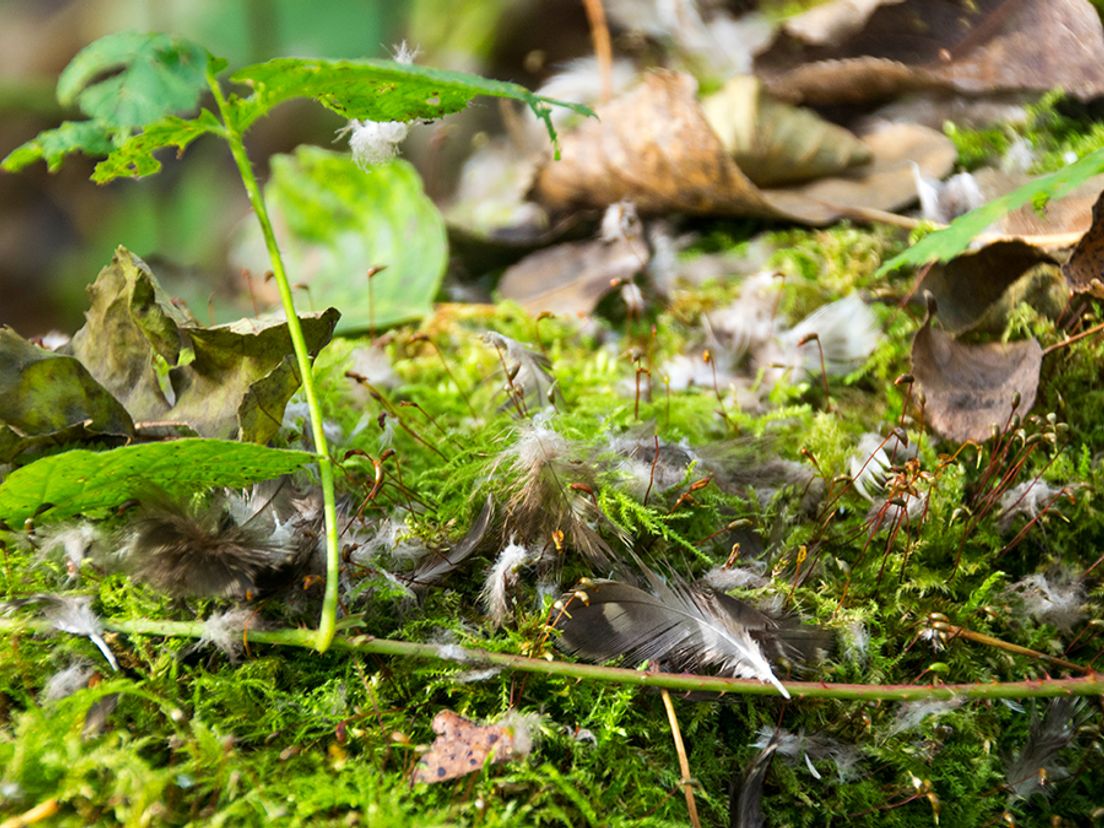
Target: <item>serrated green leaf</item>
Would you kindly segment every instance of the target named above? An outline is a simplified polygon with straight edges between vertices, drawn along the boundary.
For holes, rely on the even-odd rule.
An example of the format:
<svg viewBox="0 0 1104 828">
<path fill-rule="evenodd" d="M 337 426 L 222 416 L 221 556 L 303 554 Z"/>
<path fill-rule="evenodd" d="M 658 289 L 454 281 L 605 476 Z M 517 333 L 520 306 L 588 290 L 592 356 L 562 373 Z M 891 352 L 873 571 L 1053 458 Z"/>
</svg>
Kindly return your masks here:
<svg viewBox="0 0 1104 828">
<path fill-rule="evenodd" d="M 289 270 L 309 285 L 312 301 L 342 308 L 343 315 L 338 331 L 345 333 L 389 326 L 421 317 L 429 312 L 447 266 L 448 246 L 444 220 L 433 203 L 424 193 L 418 172 L 409 163 L 399 160 L 362 170 L 348 155 L 303 145 L 293 155 L 278 155 L 271 158 L 272 175 L 264 196 L 277 219 L 277 233 Z M 258 271 L 266 261 L 264 243 L 256 227 L 246 227 L 251 257 L 244 264 Z M 372 277 L 370 285 L 366 274 L 375 267 L 385 268 Z"/>
<path fill-rule="evenodd" d="M 0 167 L 9 172 L 16 172 L 39 160 L 45 161 L 50 172 L 56 172 L 67 155 L 80 152 L 91 157 L 100 157 L 108 154 L 112 150 L 111 131 L 104 125 L 94 121 L 66 121 L 56 128 L 44 131 L 10 152 L 0 163 Z"/>
<path fill-rule="evenodd" d="M 125 140 L 117 147 L 109 151 L 108 157 L 96 165 L 91 179 L 98 184 L 104 184 L 121 177 L 139 178 L 159 172 L 162 164 L 153 154 L 158 150 L 169 147 L 176 147 L 180 156 L 192 141 L 207 133 L 219 133 L 222 128 L 215 116 L 205 108 L 195 119 L 183 119 L 174 115 L 167 116 L 145 127 L 143 131 Z"/>
<path fill-rule="evenodd" d="M 197 438 L 189 438 L 176 441 L 129 446 L 101 452 L 74 450 L 43 458 L 14 471 L 0 485 L 0 520 L 14 528 L 35 515 L 38 522 L 48 522 L 111 508 L 140 495 L 148 495 L 151 489 L 183 494 L 219 486 L 238 487 L 292 473 L 312 461 L 315 457 L 307 452 L 276 449 L 250 443 Z"/>
<path fill-rule="evenodd" d="M 245 67 L 235 73 L 230 80 L 252 86 L 255 93 L 248 99 L 234 99 L 238 112 L 238 127 L 243 130 L 278 104 L 296 98 L 310 98 L 346 118 L 377 121 L 403 121 L 436 119 L 465 108 L 472 99 L 482 95 L 526 102 L 546 124 L 553 139 L 555 135 L 548 118 L 549 106 L 562 106 L 584 115 L 593 114 L 586 106 L 538 96 L 519 84 L 487 79 L 480 76 L 382 60 L 337 60 L 281 58 Z"/>
<path fill-rule="evenodd" d="M 186 40 L 157 33 L 119 32 L 100 38 L 80 51 L 62 72 L 57 85 L 58 100 L 64 106 L 75 104 L 90 118 L 115 129 L 125 130 L 141 127 L 167 115 L 193 110 L 207 85 L 206 74 L 209 56 L 205 49 Z"/>
<path fill-rule="evenodd" d="M 1056 172 L 1036 178 L 1015 190 L 957 218 L 946 228 L 929 234 L 908 249 L 883 264 L 875 275 L 883 275 L 905 266 L 922 266 L 934 261 L 949 261 L 964 252 L 975 238 L 1006 214 L 1038 199 L 1058 199 L 1070 193 L 1088 179 L 1104 171 L 1104 149 L 1098 149 L 1086 155 L 1075 163 Z"/>
</svg>

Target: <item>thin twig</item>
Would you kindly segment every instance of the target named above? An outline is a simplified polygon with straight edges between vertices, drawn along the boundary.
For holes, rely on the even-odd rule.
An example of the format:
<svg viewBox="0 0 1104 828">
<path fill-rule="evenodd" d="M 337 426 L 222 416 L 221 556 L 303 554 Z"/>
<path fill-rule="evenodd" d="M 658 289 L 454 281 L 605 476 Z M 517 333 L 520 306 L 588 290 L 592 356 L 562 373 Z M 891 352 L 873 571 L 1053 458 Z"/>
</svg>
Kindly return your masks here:
<svg viewBox="0 0 1104 828">
<path fill-rule="evenodd" d="M 612 96 L 612 45 L 602 0 L 583 0 L 588 22 L 590 28 L 601 79 L 601 99 L 603 103 L 609 101 Z"/>
<path fill-rule="evenodd" d="M 332 647 L 343 651 L 488 665 L 518 671 L 580 679 L 673 690 L 778 697 L 776 687 L 753 680 L 689 674 L 657 673 L 624 668 L 546 660 L 478 649 L 382 639 L 367 635 L 335 635 Z M 1104 695 L 1104 674 L 1092 673 L 1083 677 L 1062 679 L 1031 679 L 1023 681 L 927 685 L 910 684 L 872 685 L 798 681 L 782 682 L 793 698 L 905 701 L 985 698 L 989 699 Z M 103 621 L 105 629 L 129 635 L 201 638 L 204 633 L 204 622 L 163 621 L 148 619 L 112 619 Z M 274 630 L 251 630 L 250 639 L 253 643 L 315 648 L 317 633 L 308 629 L 278 629 Z M 15 629 L 36 629 L 33 622 L 4 618 L 0 620 L 0 631 Z M 44 633 L 51 629 L 39 623 L 36 627 Z"/>
<path fill-rule="evenodd" d="M 1051 345 L 1043 350 L 1043 356 L 1048 355 L 1054 351 L 1070 345 L 1080 340 L 1104 331 L 1104 322 L 1099 324 L 1059 342 Z"/>
<path fill-rule="evenodd" d="M 667 715 L 679 764 L 681 777 L 680 781 L 684 791 L 691 825 L 695 828 L 700 828 L 701 825 L 693 792 L 693 782 L 691 777 L 689 764 L 675 710 L 668 690 L 662 689 L 661 695 Z"/>
</svg>

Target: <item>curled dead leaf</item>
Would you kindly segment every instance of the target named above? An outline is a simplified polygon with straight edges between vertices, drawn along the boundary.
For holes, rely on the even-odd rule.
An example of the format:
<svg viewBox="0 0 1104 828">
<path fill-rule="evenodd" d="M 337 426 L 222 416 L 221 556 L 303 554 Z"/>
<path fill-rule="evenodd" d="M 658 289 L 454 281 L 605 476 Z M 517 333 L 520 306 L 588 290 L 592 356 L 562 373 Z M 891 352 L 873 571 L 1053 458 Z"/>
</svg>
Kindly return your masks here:
<svg viewBox="0 0 1104 828">
<path fill-rule="evenodd" d="M 562 160 L 545 163 L 538 172 L 531 195 L 553 211 L 568 211 L 582 207 L 604 207 L 622 200 L 632 201 L 641 213 L 681 212 L 778 218 L 817 225 L 830 223 L 856 208 L 895 210 L 916 199 L 911 163 L 916 163 L 924 174 L 938 178 L 950 172 L 956 153 L 949 139 L 933 130 L 913 125 L 888 125 L 860 136 L 871 162 L 805 185 L 767 190 L 759 189 L 729 155 L 696 99 L 696 83 L 688 76 L 671 72 L 657 72 L 647 75 L 639 85 L 599 110 L 600 120 L 590 120 L 562 138 Z"/>
<path fill-rule="evenodd" d="M 1021 302 L 1026 302 L 1047 316 L 1056 317 L 1065 306 L 1068 296 L 1057 262 L 1040 249 L 1018 240 L 996 242 L 975 252 L 965 254 L 944 265 L 934 265 L 923 279 L 921 288 L 931 293 L 937 304 L 939 319 L 948 333 L 957 336 L 969 331 L 999 331 L 1003 329 L 1010 311 Z"/>
<path fill-rule="evenodd" d="M 844 36 L 817 37 L 790 25 L 756 61 L 756 70 L 772 92 L 789 100 L 819 105 L 866 103 L 885 99 L 911 89 L 944 89 L 968 95 L 1016 91 L 1045 92 L 1056 87 L 1083 101 L 1104 94 L 1104 28 L 1094 7 L 1085 0 L 909 0 L 879 5 L 858 31 L 839 30 Z"/>
<path fill-rule="evenodd" d="M 647 245 L 640 235 L 615 239 L 611 242 L 600 240 L 566 243 L 533 253 L 505 271 L 499 285 L 499 292 L 502 298 L 514 300 L 534 314 L 543 311 L 573 315 L 590 313 L 602 298 L 622 282 L 630 279 L 647 265 L 650 255 Z"/>
<path fill-rule="evenodd" d="M 599 119 L 586 122 L 561 138 L 561 161 L 545 163 L 537 173 L 533 191 L 538 200 L 553 210 L 568 210 L 582 206 L 604 207 L 622 200 L 631 200 L 642 213 L 677 212 L 770 215 L 774 213 L 755 187 L 728 156 L 719 137 L 714 133 L 698 104 L 696 82 L 688 75 L 665 71 L 649 73 L 638 86 L 598 110 Z"/>
<path fill-rule="evenodd" d="M 758 186 L 780 185 L 824 177 L 871 160 L 871 150 L 850 131 L 824 120 L 810 110 L 793 106 L 776 100 L 764 92 L 759 81 L 752 76 L 734 76 L 721 90 L 701 100 L 701 107 L 709 123 L 741 170 Z"/>
<path fill-rule="evenodd" d="M 1043 351 L 1035 338 L 1013 343 L 962 344 L 945 332 L 932 328 L 932 312 L 912 342 L 912 372 L 925 399 L 925 415 L 932 428 L 945 438 L 962 442 L 969 440 L 981 442 L 990 436 L 994 427 L 1003 428 L 1013 413 L 1014 402 L 1020 400 L 1016 412 L 1023 414 L 1032 408 L 1037 394 Z"/>
</svg>

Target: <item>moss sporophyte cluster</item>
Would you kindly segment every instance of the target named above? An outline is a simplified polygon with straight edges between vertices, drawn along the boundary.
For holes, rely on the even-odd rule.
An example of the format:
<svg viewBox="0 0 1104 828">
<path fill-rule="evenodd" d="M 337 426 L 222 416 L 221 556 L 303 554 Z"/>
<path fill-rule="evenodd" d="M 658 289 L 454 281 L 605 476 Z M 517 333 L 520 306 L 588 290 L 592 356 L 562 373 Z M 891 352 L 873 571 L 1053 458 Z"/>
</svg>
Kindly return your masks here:
<svg viewBox="0 0 1104 828">
<path fill-rule="evenodd" d="M 1035 335 L 1047 353 L 1033 409 L 1012 411 L 991 437 L 961 444 L 934 436 L 912 376 L 911 348 L 925 311 L 909 301 L 912 274 L 874 275 L 903 242 L 889 232 L 841 227 L 767 234 L 764 275 L 724 279 L 749 252 L 747 240 L 705 238 L 680 264 L 721 254 L 717 277 L 650 297 L 642 315 L 614 311 L 593 321 L 531 315 L 514 305 L 439 305 L 428 317 L 372 337 L 336 336 L 326 316 L 225 329 L 203 327 L 172 306 L 142 262 L 123 249 L 100 276 L 85 332 L 117 374 L 81 361 L 81 346 L 47 359 L 90 381 L 57 388 L 95 413 L 75 431 L 7 427 L 1 497 L 6 659 L 0 660 L 0 810 L 6 816 L 42 813 L 62 823 L 364 823 L 370 825 L 686 825 L 684 759 L 702 824 L 720 825 L 756 807 L 771 825 L 976 825 L 1095 819 L 1104 774 L 1094 664 L 1104 643 L 1099 626 L 1098 373 L 1104 347 L 1095 336 L 1069 342 L 1054 321 L 1023 307 L 1007 319 L 1007 333 Z M 97 109 L 83 128 L 105 141 L 106 169 L 145 171 L 153 149 L 205 132 L 227 138 L 260 214 L 240 134 L 268 107 L 293 95 L 316 96 L 313 78 L 332 71 L 351 83 L 348 99 L 322 99 L 346 117 L 384 122 L 436 116 L 355 90 L 385 77 L 424 103 L 429 82 L 441 107 L 457 108 L 474 94 L 529 93 L 398 64 L 314 62 L 310 67 L 272 62 L 236 74 L 256 84 L 250 98 L 215 96 L 219 110 L 185 121 L 173 110 L 130 126 Z M 527 750 L 454 783 L 410 784 L 441 710 L 502 728 Z M 191 416 L 188 391 L 215 375 L 221 390 L 208 419 Z M 648 635 L 617 620 L 657 616 L 656 601 L 688 618 Z M 615 667 L 581 663 L 614 642 L 643 657 Z M 206 63 L 195 89 L 217 85 L 218 62 L 186 49 L 178 54 Z M 587 631 L 570 625 L 592 607 L 611 607 Z M 676 709 L 682 747 L 672 742 L 663 696 Z M 66 136 L 39 139 L 39 155 L 58 161 L 54 144 Z M 147 432 L 149 420 L 175 421 L 171 434 Z M 57 404 L 33 382 L 26 398 Z M 1091 297 L 1080 313 L 1100 315 Z"/>
</svg>

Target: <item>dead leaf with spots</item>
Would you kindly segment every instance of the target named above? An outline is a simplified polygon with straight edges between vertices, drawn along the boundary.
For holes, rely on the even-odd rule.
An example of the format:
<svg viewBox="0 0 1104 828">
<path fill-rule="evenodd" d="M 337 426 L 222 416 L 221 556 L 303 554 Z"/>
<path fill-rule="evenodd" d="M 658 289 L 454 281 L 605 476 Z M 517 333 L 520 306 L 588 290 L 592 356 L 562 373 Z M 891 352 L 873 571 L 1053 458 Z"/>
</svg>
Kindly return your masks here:
<svg viewBox="0 0 1104 828">
<path fill-rule="evenodd" d="M 1043 352 L 1035 338 L 1013 343 L 962 344 L 945 332 L 931 327 L 935 309 L 933 300 L 923 327 L 917 333 L 912 344 L 912 373 L 924 398 L 924 416 L 935 431 L 947 439 L 963 442 L 970 440 L 981 442 L 991 436 L 994 427 L 1003 428 L 1013 413 L 1026 414 L 1034 404 L 1038 388 Z"/>
<path fill-rule="evenodd" d="M 429 751 L 422 756 L 415 767 L 411 782 L 435 783 L 457 778 L 481 770 L 487 762 L 496 764 L 527 755 L 529 748 L 529 735 L 520 733 L 518 724 L 479 725 L 449 710 L 443 710 L 434 717 L 432 727 L 437 736 Z"/>
<path fill-rule="evenodd" d="M 841 170 L 838 174 L 799 186 L 760 190 L 735 162 L 698 101 L 695 81 L 687 75 L 663 71 L 648 74 L 639 85 L 598 110 L 599 120 L 585 121 L 578 129 L 561 137 L 561 161 L 548 161 L 538 171 L 531 195 L 552 211 L 568 211 L 584 207 L 605 207 L 622 200 L 632 201 L 641 214 L 677 212 L 778 218 L 816 225 L 828 224 L 855 209 L 895 210 L 916 199 L 912 168 L 914 161 L 925 175 L 941 177 L 952 169 L 956 150 L 946 137 L 930 129 L 913 125 L 891 125 L 857 137 L 865 147 L 844 153 L 846 165 L 869 155 L 869 162 Z"/>
<path fill-rule="evenodd" d="M 929 270 L 920 285 L 920 289 L 931 293 L 936 301 L 939 319 L 947 333 L 957 336 L 970 331 L 998 332 L 1004 329 L 1009 313 L 1020 303 L 1025 301 L 1046 317 L 1056 318 L 1066 305 L 1069 293 L 1056 261 L 1040 249 L 1018 240 L 996 242 L 977 251 L 962 255 L 943 265 L 937 264 Z"/>
<path fill-rule="evenodd" d="M 1092 222 L 1090 227 L 1075 247 L 1069 259 L 1062 267 L 1062 271 L 1071 289 L 1076 293 L 1089 293 L 1098 297 L 1104 297 L 1104 194 L 1101 194 L 1092 208 Z"/>
<path fill-rule="evenodd" d="M 1104 26 L 1089 0 L 907 0 L 876 7 L 858 32 L 844 27 L 824 38 L 791 24 L 756 61 L 755 69 L 771 91 L 787 100 L 814 105 L 861 104 L 884 100 L 909 90 L 936 89 L 972 96 L 1011 92 L 1043 93 L 1055 88 L 1084 101 L 1104 94 Z"/>
</svg>

